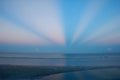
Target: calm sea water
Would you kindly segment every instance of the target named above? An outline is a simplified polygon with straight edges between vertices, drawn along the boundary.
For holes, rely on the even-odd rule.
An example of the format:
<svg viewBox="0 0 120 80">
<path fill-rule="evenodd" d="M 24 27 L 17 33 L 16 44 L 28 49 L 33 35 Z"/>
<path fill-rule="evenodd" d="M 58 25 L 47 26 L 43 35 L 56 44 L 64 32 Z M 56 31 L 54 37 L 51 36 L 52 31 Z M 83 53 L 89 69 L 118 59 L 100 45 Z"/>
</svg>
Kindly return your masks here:
<svg viewBox="0 0 120 80">
<path fill-rule="evenodd" d="M 37 56 L 32 57 L 32 56 L 27 57 L 21 56 L 23 57 L 16 56 L 18 57 L 13 56 L 1 57 L 0 55 L 0 65 L 18 65 L 37 66 L 68 66 L 91 66 L 95 67 L 104 66 L 116 66 L 120 67 L 120 55 L 118 54 L 116 55 L 112 54 L 108 55 L 110 54 L 104 55 L 84 55 L 74 54 L 76 55 L 70 54 L 66 54 L 61 57 L 40 57 L 40 54 L 38 58 Z M 50 76 L 45 76 L 41 78 L 41 76 L 39 73 L 37 79 L 35 76 L 34 78 L 34 73 L 32 73 L 33 77 L 32 78 L 30 77 L 24 79 L 24 76 L 26 76 L 26 75 L 22 75 L 23 77 L 16 77 L 22 74 L 13 75 L 10 76 L 8 75 L 3 76 L 6 78 L 0 78 L 2 80 L 120 80 L 120 68 L 108 68 L 104 69 L 88 70 L 80 71 L 68 72 L 64 72 L 56 74 L 48 75 Z M 6 71 L 5 73 L 4 71 L 0 73 L 2 74 L 9 73 Z M 30 70 L 34 70 L 34 67 L 33 69 Z M 38 71 L 36 72 L 41 72 L 39 71 Z M 49 56 L 48 54 L 47 56 Z"/>
<path fill-rule="evenodd" d="M 86 55 L 80 54 L 65 54 L 61 56 L 61 55 L 59 56 L 55 54 L 49 54 L 43 55 L 45 56 L 38 54 L 40 55 L 32 55 L 28 54 L 28 55 L 23 56 L 25 55 L 20 56 L 22 55 L 17 56 L 11 55 L 13 56 L 8 55 L 10 56 L 5 55 L 4 57 L 2 56 L 0 56 L 0 64 L 4 64 L 17 65 L 32 65 L 47 66 L 120 66 L 120 54 L 93 54 L 95 55 L 91 54 L 84 54 Z M 6 56 L 8 57 L 5 57 Z"/>
</svg>

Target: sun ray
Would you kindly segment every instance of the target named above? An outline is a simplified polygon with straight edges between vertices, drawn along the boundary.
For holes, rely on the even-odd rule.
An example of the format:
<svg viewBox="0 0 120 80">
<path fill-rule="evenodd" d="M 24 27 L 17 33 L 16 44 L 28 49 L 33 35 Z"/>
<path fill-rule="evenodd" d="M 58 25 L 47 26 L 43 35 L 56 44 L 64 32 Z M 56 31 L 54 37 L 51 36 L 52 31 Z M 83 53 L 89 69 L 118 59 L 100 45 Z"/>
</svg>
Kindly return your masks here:
<svg viewBox="0 0 120 80">
<path fill-rule="evenodd" d="M 78 24 L 78 28 L 76 29 L 75 34 L 71 43 L 72 43 L 72 45 L 85 30 L 87 26 L 88 28 L 89 23 L 94 19 L 97 12 L 102 8 L 104 1 L 102 0 L 99 1 L 95 0 L 96 1 L 92 0 L 94 1 L 90 3 L 85 10 L 87 10 L 83 13 L 85 13 L 82 18 L 80 23 Z"/>
<path fill-rule="evenodd" d="M 94 42 L 90 42 L 93 44 L 102 45 L 119 45 L 120 43 L 120 33 L 115 33 L 117 34 L 111 34 L 113 35 L 106 36 L 98 40 L 95 40 Z"/>
<path fill-rule="evenodd" d="M 57 6 L 57 1 L 53 0 L 49 1 L 49 0 L 31 1 L 26 1 L 28 0 L 24 1 L 25 0 L 18 1 L 12 0 L 14 1 L 10 1 L 10 2 L 5 4 L 5 8 L 6 12 L 7 12 L 12 15 L 13 15 L 19 19 L 20 20 L 26 23 L 28 25 L 33 27 L 31 28 L 34 28 L 37 32 L 41 32 L 42 33 L 49 38 L 60 45 L 65 45 L 64 32 L 62 28 L 62 22 L 60 18 L 60 14 L 58 4 Z"/>
<path fill-rule="evenodd" d="M 104 35 L 110 32 L 113 32 L 114 29 L 117 29 L 115 30 L 119 29 L 120 16 L 116 16 L 118 17 L 115 17 L 115 19 L 113 19 L 107 23 L 100 27 L 101 28 L 97 30 L 89 36 L 87 37 L 82 41 L 80 42 L 84 43 L 88 43 L 90 41 L 95 41 L 96 38 L 100 38 L 104 36 L 106 36 Z"/>
<path fill-rule="evenodd" d="M 8 44 L 16 44 L 23 45 L 21 44 L 26 45 L 24 44 L 29 45 L 48 45 L 49 44 L 50 46 L 50 43 L 43 39 L 35 35 L 30 32 L 25 30 L 21 27 L 18 27 L 18 26 L 7 21 L 1 18 L 0 19 L 0 25 L 1 23 L 0 28 L 1 28 L 0 31 L 0 43 L 5 44 L 3 43 Z"/>
</svg>

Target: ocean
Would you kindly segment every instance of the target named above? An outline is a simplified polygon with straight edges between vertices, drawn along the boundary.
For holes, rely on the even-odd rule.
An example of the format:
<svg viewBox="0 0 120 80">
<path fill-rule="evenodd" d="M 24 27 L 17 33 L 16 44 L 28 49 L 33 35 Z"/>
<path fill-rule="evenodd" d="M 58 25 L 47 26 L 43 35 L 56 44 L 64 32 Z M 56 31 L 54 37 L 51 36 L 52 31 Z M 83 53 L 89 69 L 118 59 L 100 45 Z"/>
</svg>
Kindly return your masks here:
<svg viewBox="0 0 120 80">
<path fill-rule="evenodd" d="M 87 54 L 63 54 L 65 55 L 57 54 L 41 54 L 37 55 L 33 54 L 23 54 L 19 55 L 13 54 L 4 54 L 0 55 L 0 80 L 120 80 L 120 55 L 118 54 L 98 54 L 100 55 L 93 54 L 95 55 Z"/>
</svg>

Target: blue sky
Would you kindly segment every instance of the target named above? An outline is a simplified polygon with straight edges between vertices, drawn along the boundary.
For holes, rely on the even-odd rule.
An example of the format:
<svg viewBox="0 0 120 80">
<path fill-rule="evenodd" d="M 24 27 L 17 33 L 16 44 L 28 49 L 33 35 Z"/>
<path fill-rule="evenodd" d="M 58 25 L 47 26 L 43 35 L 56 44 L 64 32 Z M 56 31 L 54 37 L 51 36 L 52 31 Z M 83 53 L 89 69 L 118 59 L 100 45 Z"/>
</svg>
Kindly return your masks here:
<svg viewBox="0 0 120 80">
<path fill-rule="evenodd" d="M 0 0 L 0 52 L 8 52 L 37 53 L 90 53 L 119 53 L 120 51 L 120 0 L 18 0 L 20 1 L 12 0 Z"/>
</svg>

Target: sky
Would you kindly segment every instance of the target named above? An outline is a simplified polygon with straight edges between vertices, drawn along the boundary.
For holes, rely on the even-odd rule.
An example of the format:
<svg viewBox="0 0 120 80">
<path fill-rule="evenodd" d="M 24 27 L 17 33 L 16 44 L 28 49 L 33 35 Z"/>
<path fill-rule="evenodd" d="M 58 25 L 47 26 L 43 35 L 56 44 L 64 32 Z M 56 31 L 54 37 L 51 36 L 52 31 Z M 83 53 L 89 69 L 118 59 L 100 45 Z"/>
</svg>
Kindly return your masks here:
<svg viewBox="0 0 120 80">
<path fill-rule="evenodd" d="M 64 53 L 78 53 L 82 54 L 91 53 L 120 53 L 120 0 L 0 0 L 0 52 L 11 53 Z"/>
</svg>

